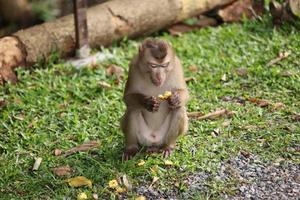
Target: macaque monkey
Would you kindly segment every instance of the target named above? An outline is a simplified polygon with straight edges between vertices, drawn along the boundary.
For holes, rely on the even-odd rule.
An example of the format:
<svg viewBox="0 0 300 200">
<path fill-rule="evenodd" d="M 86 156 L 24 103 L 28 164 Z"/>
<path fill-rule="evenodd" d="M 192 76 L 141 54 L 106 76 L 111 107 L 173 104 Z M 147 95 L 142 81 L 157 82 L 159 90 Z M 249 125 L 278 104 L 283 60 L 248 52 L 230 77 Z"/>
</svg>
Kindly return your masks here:
<svg viewBox="0 0 300 200">
<path fill-rule="evenodd" d="M 181 64 L 170 44 L 160 39 L 146 39 L 139 47 L 139 52 L 132 60 L 129 67 L 129 73 L 125 88 L 123 99 L 127 107 L 126 111 L 121 120 L 121 128 L 125 137 L 125 149 L 123 155 L 124 160 L 130 159 L 139 151 L 139 147 L 143 146 L 147 147 L 146 152 L 153 153 L 162 151 L 164 158 L 168 157 L 175 147 L 177 137 L 185 133 L 188 128 L 188 119 L 185 106 L 189 96 Z"/>
</svg>

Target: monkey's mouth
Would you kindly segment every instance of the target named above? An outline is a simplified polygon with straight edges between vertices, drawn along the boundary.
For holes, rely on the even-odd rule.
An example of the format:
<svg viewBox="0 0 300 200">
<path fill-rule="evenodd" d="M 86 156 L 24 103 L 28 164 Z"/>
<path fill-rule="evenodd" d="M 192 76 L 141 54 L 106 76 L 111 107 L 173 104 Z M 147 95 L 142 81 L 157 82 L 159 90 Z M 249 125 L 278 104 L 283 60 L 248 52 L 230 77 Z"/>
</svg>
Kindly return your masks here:
<svg viewBox="0 0 300 200">
<path fill-rule="evenodd" d="M 152 78 L 151 81 L 154 85 L 158 87 L 162 86 L 163 82 L 161 80 L 157 80 Z"/>
</svg>

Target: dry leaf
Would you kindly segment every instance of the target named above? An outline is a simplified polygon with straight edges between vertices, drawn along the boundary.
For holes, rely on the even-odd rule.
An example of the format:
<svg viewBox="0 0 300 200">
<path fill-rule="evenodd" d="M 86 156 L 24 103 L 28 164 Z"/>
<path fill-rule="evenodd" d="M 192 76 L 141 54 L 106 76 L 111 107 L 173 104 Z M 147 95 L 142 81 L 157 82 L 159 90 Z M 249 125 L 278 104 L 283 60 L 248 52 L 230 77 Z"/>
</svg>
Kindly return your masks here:
<svg viewBox="0 0 300 200">
<path fill-rule="evenodd" d="M 19 104 L 18 105 L 23 103 L 21 99 L 17 98 L 15 98 L 14 101 L 15 104 Z"/>
<path fill-rule="evenodd" d="M 106 89 L 111 89 L 112 87 L 110 84 L 104 81 L 100 81 L 96 84 L 100 87 Z"/>
<path fill-rule="evenodd" d="M 24 115 L 22 113 L 21 115 L 16 116 L 12 116 L 16 119 L 22 121 L 24 120 Z"/>
<path fill-rule="evenodd" d="M 122 176 L 123 183 L 128 191 L 130 191 L 132 189 L 132 185 L 128 180 L 127 176 L 125 175 Z"/>
<path fill-rule="evenodd" d="M 72 178 L 65 180 L 65 182 L 66 182 L 72 187 L 76 187 L 87 186 L 91 188 L 92 186 L 92 181 L 83 176 L 79 176 Z"/>
<path fill-rule="evenodd" d="M 283 77 L 290 77 L 294 75 L 291 71 L 283 71 L 279 74 Z"/>
<path fill-rule="evenodd" d="M 226 110 L 227 109 L 220 109 L 222 110 L 218 110 L 210 113 L 203 116 L 198 117 L 197 119 L 200 120 L 211 119 L 215 119 L 223 116 L 227 116 L 230 117 L 235 114 L 234 112 Z"/>
<path fill-rule="evenodd" d="M 228 127 L 230 125 L 231 121 L 232 120 L 226 120 L 220 125 L 223 127 Z"/>
<path fill-rule="evenodd" d="M 296 122 L 300 122 L 300 114 L 296 114 L 292 115 L 292 120 Z"/>
<path fill-rule="evenodd" d="M 109 181 L 109 188 L 112 188 L 113 189 L 118 187 L 119 185 L 117 181 L 117 180 L 114 179 L 114 180 Z"/>
<path fill-rule="evenodd" d="M 84 200 L 88 199 L 88 197 L 85 193 L 81 192 L 83 193 L 79 193 L 77 196 L 77 200 Z"/>
<path fill-rule="evenodd" d="M 164 163 L 165 166 L 170 166 L 174 165 L 172 161 L 168 160 L 165 160 Z"/>
<path fill-rule="evenodd" d="M 245 105 L 245 100 L 243 98 L 239 97 L 224 96 L 222 96 L 221 99 L 226 102 L 232 102 L 237 103 L 243 105 Z"/>
<path fill-rule="evenodd" d="M 288 57 L 291 53 L 291 51 L 288 51 L 284 52 L 280 52 L 277 58 L 276 58 L 272 60 L 268 63 L 267 62 L 266 66 L 269 67 Z"/>
<path fill-rule="evenodd" d="M 38 170 L 42 161 L 42 159 L 43 158 L 39 157 L 35 159 L 35 162 L 32 169 L 34 171 Z"/>
<path fill-rule="evenodd" d="M 92 196 L 94 200 L 98 200 L 99 199 L 98 194 L 95 193 L 94 192 Z"/>
<path fill-rule="evenodd" d="M 226 80 L 227 82 L 227 75 L 225 74 L 223 74 L 221 78 L 221 80 L 225 82 Z"/>
<path fill-rule="evenodd" d="M 62 150 L 58 149 L 55 149 L 54 152 L 55 157 L 56 156 L 60 156 L 62 154 Z"/>
<path fill-rule="evenodd" d="M 273 109 L 276 110 L 283 108 L 285 106 L 282 102 L 278 102 L 273 105 Z"/>
<path fill-rule="evenodd" d="M 136 197 L 135 200 L 146 200 L 146 197 L 145 197 L 141 195 L 141 196 Z"/>
<path fill-rule="evenodd" d="M 218 17 L 220 17 L 221 18 L 223 22 L 238 22 L 242 21 L 245 17 L 249 19 L 253 18 L 257 18 L 259 16 L 263 14 L 264 9 L 264 5 L 263 1 L 249 0 L 238 0 L 236 1 L 235 1 L 229 5 L 222 8 L 217 11 Z"/>
<path fill-rule="evenodd" d="M 274 162 L 274 166 L 275 165 L 279 166 L 281 162 L 282 163 L 284 160 L 285 162 L 285 159 L 281 157 L 277 158 Z"/>
<path fill-rule="evenodd" d="M 155 173 L 159 170 L 158 165 L 155 165 L 150 168 L 151 172 Z"/>
<path fill-rule="evenodd" d="M 196 118 L 204 115 L 204 113 L 202 112 L 189 112 L 188 111 L 187 116 L 191 118 Z"/>
<path fill-rule="evenodd" d="M 250 153 L 246 151 L 242 150 L 240 152 L 245 158 L 249 158 L 250 157 Z"/>
<path fill-rule="evenodd" d="M 70 175 L 73 171 L 69 166 L 62 166 L 54 168 L 52 170 L 55 175 L 60 176 Z"/>
<path fill-rule="evenodd" d="M 116 188 L 116 192 L 118 193 L 122 193 L 126 192 L 126 189 L 118 186 Z"/>
<path fill-rule="evenodd" d="M 196 78 L 194 77 L 189 77 L 185 78 L 185 80 L 186 84 L 187 83 L 191 81 L 196 81 Z"/>
<path fill-rule="evenodd" d="M 154 176 L 151 184 L 150 187 L 156 182 L 159 180 L 159 177 Z"/>
<path fill-rule="evenodd" d="M 236 73 L 240 76 L 244 77 L 247 76 L 248 72 L 248 69 L 246 68 L 238 68 L 237 70 L 236 68 Z"/>
<path fill-rule="evenodd" d="M 0 108 L 4 107 L 6 105 L 6 101 L 4 100 L 0 100 Z"/>
<path fill-rule="evenodd" d="M 190 72 L 197 72 L 198 71 L 198 67 L 194 65 L 190 65 L 192 66 L 188 66 L 190 67 L 188 68 Z"/>
<path fill-rule="evenodd" d="M 83 144 L 76 147 L 72 148 L 64 153 L 62 156 L 66 156 L 65 157 L 73 154 L 79 152 L 87 151 L 93 148 L 95 148 L 99 146 L 99 143 L 96 141 L 90 141 L 88 142 L 87 142 Z"/>
<path fill-rule="evenodd" d="M 107 76 L 111 76 L 115 75 L 118 79 L 122 78 L 124 75 L 124 69 L 115 65 L 110 65 L 106 70 L 106 72 Z"/>
<path fill-rule="evenodd" d="M 140 166 L 143 166 L 146 162 L 144 160 L 140 160 L 140 162 L 136 165 Z"/>
<path fill-rule="evenodd" d="M 260 107 L 265 107 L 270 105 L 270 102 L 268 100 L 260 99 L 252 98 L 247 99 L 252 103 L 253 103 Z"/>
<path fill-rule="evenodd" d="M 217 128 L 213 130 L 211 134 L 213 137 L 218 137 L 221 133 L 221 129 L 219 128 Z"/>
</svg>

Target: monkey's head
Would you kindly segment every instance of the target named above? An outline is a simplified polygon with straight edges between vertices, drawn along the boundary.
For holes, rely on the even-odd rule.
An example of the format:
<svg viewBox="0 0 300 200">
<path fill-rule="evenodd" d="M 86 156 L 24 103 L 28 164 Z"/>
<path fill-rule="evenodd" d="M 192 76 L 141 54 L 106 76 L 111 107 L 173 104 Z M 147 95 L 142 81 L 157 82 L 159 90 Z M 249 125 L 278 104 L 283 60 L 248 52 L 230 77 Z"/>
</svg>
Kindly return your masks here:
<svg viewBox="0 0 300 200">
<path fill-rule="evenodd" d="M 139 58 L 140 64 L 139 66 L 142 72 L 145 76 L 149 76 L 149 77 L 151 81 L 155 86 L 160 87 L 163 85 L 166 80 L 169 73 L 173 68 L 174 53 L 170 45 L 166 42 L 162 40 L 158 39 L 147 39 L 140 45 L 139 50 Z"/>
</svg>

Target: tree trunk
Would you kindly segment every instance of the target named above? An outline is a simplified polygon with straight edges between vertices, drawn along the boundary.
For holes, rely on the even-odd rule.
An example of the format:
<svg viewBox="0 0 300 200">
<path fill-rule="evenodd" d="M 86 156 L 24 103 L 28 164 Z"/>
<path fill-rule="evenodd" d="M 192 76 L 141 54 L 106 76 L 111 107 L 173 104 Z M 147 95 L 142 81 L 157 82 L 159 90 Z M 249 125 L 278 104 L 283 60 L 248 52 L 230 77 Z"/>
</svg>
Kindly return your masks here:
<svg viewBox="0 0 300 200">
<path fill-rule="evenodd" d="M 90 47 L 95 47 L 106 46 L 120 39 L 125 36 L 134 37 L 145 34 L 149 34 L 174 23 L 195 15 L 201 14 L 217 7 L 221 7 L 236 0 L 144 0 L 114 0 L 89 8 L 87 14 L 88 18 L 89 40 Z M 18 31 L 11 37 L 0 39 L 0 47 L 4 41 L 6 45 L 0 48 L 0 79 L 7 81 L 12 80 L 2 71 L 7 71 L 12 72 L 13 68 L 19 65 L 24 61 L 28 65 L 36 62 L 42 58 L 47 58 L 53 50 L 58 51 L 63 56 L 71 55 L 75 49 L 74 17 L 69 15 L 51 22 L 49 22 L 24 30 Z M 16 54 L 24 56 L 16 65 L 15 60 Z M 7 45 L 9 40 L 13 41 L 11 45 Z M 16 52 L 16 47 L 20 48 Z"/>
</svg>

